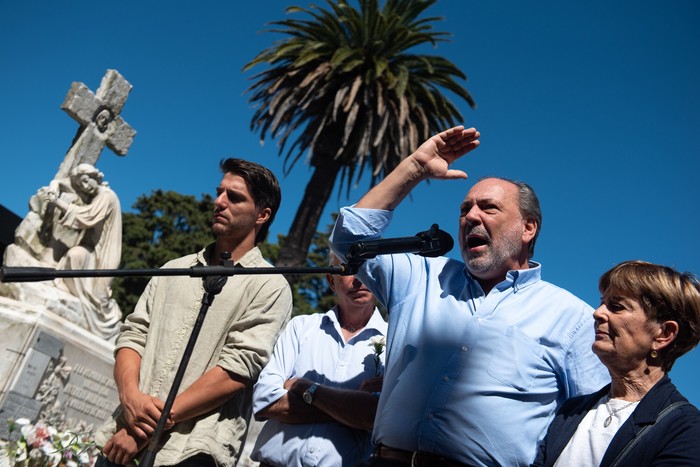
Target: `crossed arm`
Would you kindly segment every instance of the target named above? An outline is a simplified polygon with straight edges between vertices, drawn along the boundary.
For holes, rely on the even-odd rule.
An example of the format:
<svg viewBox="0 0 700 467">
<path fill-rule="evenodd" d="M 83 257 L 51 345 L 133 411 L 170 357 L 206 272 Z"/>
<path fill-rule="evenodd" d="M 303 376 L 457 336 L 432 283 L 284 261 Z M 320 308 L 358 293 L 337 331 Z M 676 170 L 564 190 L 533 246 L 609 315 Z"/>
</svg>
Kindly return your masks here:
<svg viewBox="0 0 700 467">
<path fill-rule="evenodd" d="M 312 423 L 333 421 L 357 429 L 372 430 L 377 409 L 378 397 L 371 392 L 381 389 L 381 377 L 368 379 L 357 390 L 340 388 L 324 385 L 319 386 L 315 393 L 312 406 L 302 400 L 303 393 L 315 382 L 307 379 L 294 378 L 286 381 L 284 385 L 288 392 L 279 399 L 258 413 L 260 417 L 276 419 L 284 423 Z"/>
</svg>

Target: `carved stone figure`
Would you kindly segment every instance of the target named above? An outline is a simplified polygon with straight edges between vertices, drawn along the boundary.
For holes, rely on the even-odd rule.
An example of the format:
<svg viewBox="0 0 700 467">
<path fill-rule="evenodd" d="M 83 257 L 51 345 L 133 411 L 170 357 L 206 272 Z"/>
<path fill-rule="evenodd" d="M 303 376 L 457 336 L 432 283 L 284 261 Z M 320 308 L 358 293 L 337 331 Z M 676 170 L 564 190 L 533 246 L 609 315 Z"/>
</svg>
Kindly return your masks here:
<svg viewBox="0 0 700 467">
<path fill-rule="evenodd" d="M 66 385 L 69 379 L 72 368 L 67 365 L 67 360 L 62 354 L 56 364 L 52 362 L 49 368 L 47 368 L 46 375 L 39 388 L 35 396 L 35 400 L 39 401 L 42 405 L 39 419 L 52 426 L 62 431 L 66 428 L 65 423 L 66 422 L 64 412 L 58 399 L 58 394 Z"/>
<path fill-rule="evenodd" d="M 30 212 L 15 232 L 15 244 L 8 247 L 5 254 L 5 264 L 9 266 L 46 266 L 61 269 L 117 269 L 120 263 L 122 230 L 120 205 L 118 197 L 103 181 L 103 174 L 90 164 L 80 164 L 71 170 L 70 178 L 54 180 L 46 187 L 40 188 L 30 201 Z M 121 312 L 117 304 L 111 297 L 111 277 L 59 278 L 53 284 L 78 298 L 82 305 L 89 330 L 104 338 L 110 339 L 117 333 Z"/>
<path fill-rule="evenodd" d="M 15 244 L 6 247 L 3 262 L 4 266 L 33 266 L 66 269 L 117 269 L 121 256 L 121 213 L 118 197 L 102 180 L 104 176 L 94 166 L 106 145 L 119 156 L 125 156 L 137 132 L 119 115 L 132 88 L 131 84 L 115 70 L 107 70 L 96 93 L 92 92 L 84 83 L 74 82 L 60 107 L 81 125 L 52 182 L 47 186 L 40 188 L 29 202 L 30 211 L 15 231 Z M 118 305 L 111 297 L 111 278 L 65 278 L 56 280 L 49 287 L 47 282 L 26 284 L 0 284 L 0 295 L 39 305 L 90 330 L 101 337 L 111 340 L 117 333 L 121 315 Z M 79 304 L 73 299 L 65 300 L 66 292 L 79 299 Z"/>
<path fill-rule="evenodd" d="M 59 262 L 58 269 L 118 269 L 121 257 L 121 246 L 122 232 L 120 203 L 117 196 L 103 181 L 103 174 L 90 164 L 80 164 L 71 170 L 70 185 L 81 202 L 68 202 L 60 197 L 54 192 L 48 191 L 49 203 L 63 213 L 58 219 L 58 225 L 66 229 L 80 232 L 79 242 L 68 249 Z M 79 298 L 85 309 L 92 311 L 87 313 L 88 323 L 93 332 L 106 338 L 112 337 L 116 332 L 121 313 L 119 307 L 111 297 L 111 277 L 98 277 L 94 278 L 69 278 L 57 279 L 57 285 L 65 288 Z"/>
<path fill-rule="evenodd" d="M 105 144 L 118 155 L 123 157 L 127 152 L 136 133 L 134 129 L 119 115 L 132 88 L 131 84 L 120 74 L 115 70 L 107 70 L 95 95 L 92 93 L 85 84 L 77 82 L 73 83 L 71 88 L 67 94 L 61 107 L 74 119 L 81 124 L 72 145 L 60 167 L 55 177 L 57 179 L 67 177 L 71 170 L 81 163 L 96 164 Z"/>
</svg>

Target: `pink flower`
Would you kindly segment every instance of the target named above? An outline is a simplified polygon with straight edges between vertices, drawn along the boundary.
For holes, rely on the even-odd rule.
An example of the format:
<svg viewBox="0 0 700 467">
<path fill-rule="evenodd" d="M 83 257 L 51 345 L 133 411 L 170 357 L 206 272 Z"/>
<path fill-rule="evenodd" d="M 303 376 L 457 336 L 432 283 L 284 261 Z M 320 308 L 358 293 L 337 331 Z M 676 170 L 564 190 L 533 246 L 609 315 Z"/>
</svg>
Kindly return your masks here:
<svg viewBox="0 0 700 467">
<path fill-rule="evenodd" d="M 47 440 L 50 440 L 51 434 L 48 428 L 42 421 L 36 423 L 33 427 L 30 425 L 26 425 L 22 427 L 22 433 L 26 440 L 27 444 L 33 448 L 38 448 L 42 446 Z"/>
</svg>

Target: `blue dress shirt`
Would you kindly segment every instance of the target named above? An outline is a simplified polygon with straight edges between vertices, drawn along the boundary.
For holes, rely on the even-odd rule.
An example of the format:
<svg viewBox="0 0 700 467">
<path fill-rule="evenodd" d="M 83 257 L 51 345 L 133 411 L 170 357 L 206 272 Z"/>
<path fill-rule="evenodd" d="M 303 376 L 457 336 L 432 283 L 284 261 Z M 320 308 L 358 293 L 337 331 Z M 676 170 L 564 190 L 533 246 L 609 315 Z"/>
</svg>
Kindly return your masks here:
<svg viewBox="0 0 700 467">
<path fill-rule="evenodd" d="M 376 369 L 373 346 L 369 343 L 371 336 L 386 335 L 387 325 L 376 307 L 366 327 L 345 343 L 335 309 L 323 314 L 302 315 L 293 318 L 278 339 L 271 360 L 262 371 L 254 387 L 253 404 L 253 414 L 257 413 L 287 393 L 283 386 L 284 382 L 291 378 L 304 378 L 330 386 L 356 390 L 364 379 L 376 376 Z M 371 453 L 371 440 L 369 431 L 350 428 L 339 423 L 332 422 L 301 424 L 286 424 L 270 418 L 263 427 L 256 441 L 251 458 L 259 462 L 280 466 L 356 466 Z M 379 370 L 383 373 L 381 364 Z"/>
<path fill-rule="evenodd" d="M 395 448 L 439 454 L 471 465 L 529 465 L 534 459 L 538 444 L 558 407 L 569 396 L 589 393 L 609 382 L 608 372 L 591 350 L 595 332 L 591 307 L 567 291 L 541 280 L 541 266 L 531 261 L 529 269 L 508 271 L 506 279 L 485 295 L 477 281 L 471 278 L 462 262 L 445 258 L 426 258 L 411 254 L 379 255 L 362 264 L 357 276 L 389 310 L 389 328 L 385 377 L 373 433 L 373 442 Z M 379 238 L 391 220 L 391 211 L 370 209 L 342 208 L 331 238 L 333 249 L 341 258 L 353 242 Z"/>
</svg>

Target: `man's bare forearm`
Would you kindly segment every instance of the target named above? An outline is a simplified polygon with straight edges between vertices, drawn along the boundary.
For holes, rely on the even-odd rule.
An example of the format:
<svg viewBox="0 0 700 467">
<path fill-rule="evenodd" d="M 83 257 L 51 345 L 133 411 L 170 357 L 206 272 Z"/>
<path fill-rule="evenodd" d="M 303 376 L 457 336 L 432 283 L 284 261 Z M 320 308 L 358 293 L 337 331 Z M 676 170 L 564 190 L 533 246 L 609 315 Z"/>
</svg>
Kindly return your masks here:
<svg viewBox="0 0 700 467">
<path fill-rule="evenodd" d="M 292 392 L 288 392 L 279 399 L 257 413 L 258 419 L 273 419 L 281 422 L 290 424 L 313 423 L 335 421 L 335 419 L 317 408 L 304 402 L 300 396 Z"/>
<path fill-rule="evenodd" d="M 356 203 L 356 207 L 361 208 L 392 210 L 396 208 L 400 203 L 419 183 L 427 178 L 425 172 L 422 171 L 420 166 L 410 156 L 405 159 L 377 185 L 376 185 L 368 192 Z"/>
<path fill-rule="evenodd" d="M 218 408 L 247 386 L 248 382 L 244 379 L 228 372 L 219 366 L 215 367 L 205 373 L 183 392 L 176 397 L 172 409 L 172 420 L 176 423 L 193 418 Z"/>
<path fill-rule="evenodd" d="M 377 408 L 378 398 L 370 392 L 358 390 L 340 388 L 324 385 L 319 385 L 314 394 L 312 406 L 324 413 L 334 421 L 353 428 L 371 430 L 373 426 Z M 298 379 L 290 388 L 290 392 L 299 398 L 314 382 L 303 379 Z"/>
<path fill-rule="evenodd" d="M 129 348 L 122 348 L 118 350 L 115 360 L 115 364 L 113 373 L 119 396 L 122 401 L 125 394 L 131 391 L 139 390 L 139 376 L 141 361 L 141 356 L 135 351 Z"/>
<path fill-rule="evenodd" d="M 351 390 L 331 387 L 322 385 L 316 390 L 314 402 L 314 406 L 318 408 L 342 424 L 357 429 L 372 430 L 374 423 L 378 402 L 378 397 L 371 393 L 358 390 Z"/>
</svg>

